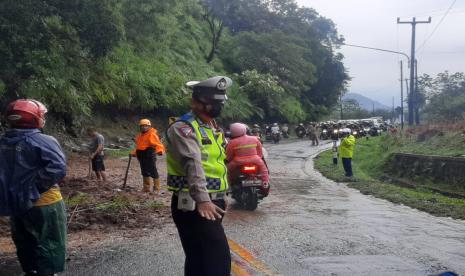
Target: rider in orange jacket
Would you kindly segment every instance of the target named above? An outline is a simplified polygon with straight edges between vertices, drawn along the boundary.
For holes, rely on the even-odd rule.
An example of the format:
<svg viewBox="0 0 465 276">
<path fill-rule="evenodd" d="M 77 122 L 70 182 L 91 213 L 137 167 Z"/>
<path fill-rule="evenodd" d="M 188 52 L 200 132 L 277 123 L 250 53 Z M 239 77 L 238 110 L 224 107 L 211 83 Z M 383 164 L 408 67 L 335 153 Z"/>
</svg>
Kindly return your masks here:
<svg viewBox="0 0 465 276">
<path fill-rule="evenodd" d="M 257 165 L 260 174 L 264 183 L 269 183 L 269 173 L 266 165 L 263 159 L 262 144 L 256 136 L 252 136 L 246 135 L 246 125 L 239 123 L 235 123 L 230 126 L 230 128 L 232 139 L 228 144 L 226 149 L 228 173 L 230 182 L 238 174 L 240 166 L 246 164 L 253 164 Z"/>
</svg>

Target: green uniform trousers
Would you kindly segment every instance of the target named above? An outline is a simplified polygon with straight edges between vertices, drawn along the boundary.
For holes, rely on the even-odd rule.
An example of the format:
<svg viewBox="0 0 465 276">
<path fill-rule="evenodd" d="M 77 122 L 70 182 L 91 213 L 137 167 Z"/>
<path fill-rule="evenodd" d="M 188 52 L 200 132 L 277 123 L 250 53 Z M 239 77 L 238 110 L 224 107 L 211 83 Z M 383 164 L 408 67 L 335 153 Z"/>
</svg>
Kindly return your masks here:
<svg viewBox="0 0 465 276">
<path fill-rule="evenodd" d="M 51 205 L 30 208 L 25 214 L 11 217 L 11 227 L 13 240 L 16 246 L 18 258 L 24 272 L 27 273 L 34 271 L 39 275 L 52 275 L 56 273 L 64 271 L 66 248 L 67 221 L 64 202 L 62 200 Z"/>
</svg>

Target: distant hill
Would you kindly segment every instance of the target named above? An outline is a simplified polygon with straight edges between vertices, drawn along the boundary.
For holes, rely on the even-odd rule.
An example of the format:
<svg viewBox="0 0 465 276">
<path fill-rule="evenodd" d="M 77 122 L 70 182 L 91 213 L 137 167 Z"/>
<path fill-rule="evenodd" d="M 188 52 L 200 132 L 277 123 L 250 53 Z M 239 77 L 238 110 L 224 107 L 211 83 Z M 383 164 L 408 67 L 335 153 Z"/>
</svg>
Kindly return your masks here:
<svg viewBox="0 0 465 276">
<path fill-rule="evenodd" d="M 390 110 L 391 108 L 385 105 L 362 95 L 355 93 L 349 93 L 343 96 L 343 100 L 345 100 L 352 99 L 357 101 L 362 109 L 370 111 L 374 110 L 373 109 L 373 103 L 374 105 L 374 109 L 377 110 L 377 109 Z"/>
</svg>

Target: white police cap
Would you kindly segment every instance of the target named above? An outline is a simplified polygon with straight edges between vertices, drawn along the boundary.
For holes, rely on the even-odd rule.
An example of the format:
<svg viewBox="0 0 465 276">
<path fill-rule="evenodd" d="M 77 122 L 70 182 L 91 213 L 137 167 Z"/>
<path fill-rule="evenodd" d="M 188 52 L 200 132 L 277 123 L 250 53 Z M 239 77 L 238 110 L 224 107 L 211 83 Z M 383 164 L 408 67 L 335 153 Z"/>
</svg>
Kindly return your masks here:
<svg viewBox="0 0 465 276">
<path fill-rule="evenodd" d="M 190 81 L 186 83 L 186 87 L 187 86 L 193 89 L 194 94 L 193 96 L 200 99 L 209 99 L 223 101 L 227 99 L 226 93 L 226 89 L 232 85 L 232 81 L 230 78 L 223 76 L 216 76 L 203 81 Z"/>
<path fill-rule="evenodd" d="M 231 86 L 233 81 L 229 78 L 224 76 L 216 76 L 203 81 L 190 81 L 186 83 L 186 86 L 193 88 L 198 87 L 210 88 L 214 88 L 218 90 L 225 90 Z"/>
</svg>

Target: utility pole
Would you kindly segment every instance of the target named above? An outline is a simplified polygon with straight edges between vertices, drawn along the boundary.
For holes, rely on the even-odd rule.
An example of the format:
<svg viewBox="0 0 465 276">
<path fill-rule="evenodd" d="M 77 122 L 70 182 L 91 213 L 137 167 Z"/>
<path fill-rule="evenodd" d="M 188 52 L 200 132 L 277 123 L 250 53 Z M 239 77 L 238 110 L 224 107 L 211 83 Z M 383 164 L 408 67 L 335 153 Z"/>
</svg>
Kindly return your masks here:
<svg viewBox="0 0 465 276">
<path fill-rule="evenodd" d="M 397 18 L 397 23 L 400 24 L 411 24 L 412 28 L 411 46 L 410 65 L 410 93 L 408 99 L 408 121 L 410 126 L 413 125 L 414 121 L 414 111 L 413 100 L 416 96 L 416 94 L 414 82 L 415 72 L 414 74 L 415 66 L 414 64 L 415 60 L 415 42 L 416 24 L 431 23 L 431 17 L 429 17 L 428 21 L 416 21 L 415 17 L 414 16 L 412 21 L 400 21 L 400 18 Z"/>
<path fill-rule="evenodd" d="M 411 96 L 410 95 L 409 83 L 409 79 L 408 78 L 404 79 L 405 81 L 406 89 L 407 97 Z"/>
<path fill-rule="evenodd" d="M 400 102 L 401 110 L 401 128 L 403 131 L 404 125 L 404 108 L 403 103 L 404 99 L 403 94 L 403 63 L 401 59 L 400 64 L 400 79 L 401 97 L 401 104 Z"/>
<path fill-rule="evenodd" d="M 343 105 L 342 98 L 342 94 L 340 94 L 340 120 L 343 120 Z"/>
<path fill-rule="evenodd" d="M 394 124 L 395 120 L 395 106 L 394 108 L 395 101 L 395 97 L 392 97 L 392 104 L 391 119 L 391 124 Z"/>
<path fill-rule="evenodd" d="M 405 79 L 403 80 L 405 80 L 405 84 L 406 88 L 407 99 L 409 99 L 410 95 L 409 86 L 409 79 L 407 78 Z"/>
<path fill-rule="evenodd" d="M 418 88 L 418 63 L 416 59 L 415 62 L 415 96 L 414 100 L 415 116 L 415 121 L 416 125 L 420 125 L 419 108 L 420 102 L 420 96 Z"/>
</svg>

